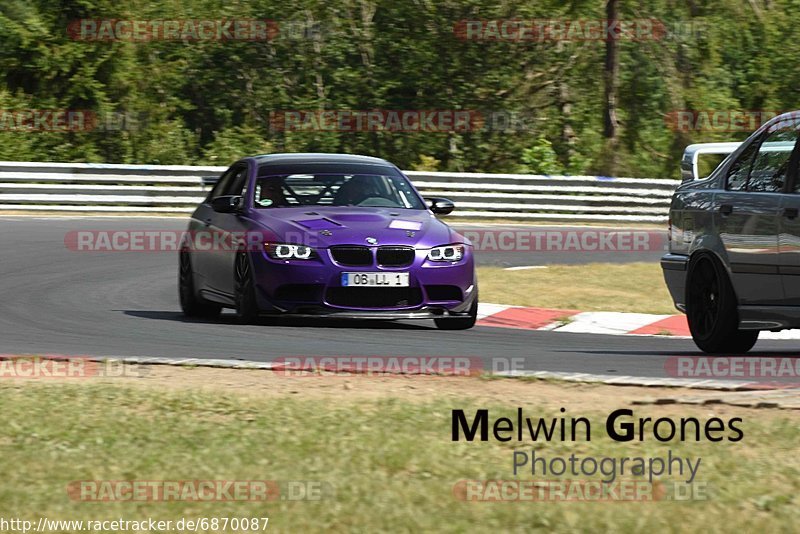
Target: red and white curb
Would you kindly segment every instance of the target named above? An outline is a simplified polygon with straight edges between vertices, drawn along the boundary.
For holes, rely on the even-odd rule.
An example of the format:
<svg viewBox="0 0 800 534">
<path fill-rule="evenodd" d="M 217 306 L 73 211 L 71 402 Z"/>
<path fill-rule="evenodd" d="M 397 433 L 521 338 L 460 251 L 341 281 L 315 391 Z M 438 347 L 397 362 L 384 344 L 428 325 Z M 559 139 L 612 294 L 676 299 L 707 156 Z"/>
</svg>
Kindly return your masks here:
<svg viewBox="0 0 800 534">
<path fill-rule="evenodd" d="M 651 335 L 684 338 L 691 337 L 685 315 L 667 315 L 617 312 L 583 312 L 572 310 L 525 307 L 481 303 L 478 312 L 478 325 L 483 326 L 576 333 L 622 335 Z M 779 332 L 761 332 L 760 339 L 800 339 L 800 330 L 786 330 Z"/>
</svg>

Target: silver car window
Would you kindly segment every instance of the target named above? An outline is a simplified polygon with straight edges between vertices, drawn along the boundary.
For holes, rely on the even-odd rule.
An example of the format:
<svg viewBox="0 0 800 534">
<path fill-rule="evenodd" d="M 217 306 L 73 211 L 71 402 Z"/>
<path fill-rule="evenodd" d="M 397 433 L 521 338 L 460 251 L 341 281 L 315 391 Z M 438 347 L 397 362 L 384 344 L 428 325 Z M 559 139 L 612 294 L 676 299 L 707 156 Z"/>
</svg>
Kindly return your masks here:
<svg viewBox="0 0 800 534">
<path fill-rule="evenodd" d="M 745 191 L 747 186 L 747 180 L 748 178 L 758 142 L 753 142 L 741 153 L 737 159 L 731 166 L 728 172 L 726 189 L 733 191 Z"/>
<path fill-rule="evenodd" d="M 787 126 L 776 130 L 770 133 L 761 144 L 754 160 L 748 181 L 747 190 L 754 192 L 778 192 L 782 191 L 786 180 L 790 157 L 798 137 L 798 132 L 796 128 Z"/>
</svg>

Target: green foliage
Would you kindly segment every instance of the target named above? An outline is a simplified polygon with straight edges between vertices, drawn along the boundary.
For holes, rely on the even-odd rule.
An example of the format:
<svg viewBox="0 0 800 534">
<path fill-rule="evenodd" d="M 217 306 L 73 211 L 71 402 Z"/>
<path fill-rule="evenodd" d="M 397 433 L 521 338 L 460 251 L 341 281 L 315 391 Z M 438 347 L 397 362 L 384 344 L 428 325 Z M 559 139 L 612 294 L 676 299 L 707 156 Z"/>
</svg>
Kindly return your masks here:
<svg viewBox="0 0 800 534">
<path fill-rule="evenodd" d="M 439 166 L 441 165 L 441 161 L 433 157 L 422 154 L 419 158 L 419 161 L 412 165 L 411 170 L 418 171 L 423 171 L 434 172 L 439 170 Z"/>
<path fill-rule="evenodd" d="M 137 146 L 135 152 L 137 160 L 155 164 L 172 165 L 184 165 L 196 163 L 191 156 L 194 152 L 194 138 L 189 130 L 184 127 L 181 122 L 174 120 L 164 120 L 150 125 L 140 146 Z"/>
<path fill-rule="evenodd" d="M 254 155 L 272 152 L 271 144 L 267 141 L 253 128 L 235 126 L 216 133 L 212 142 L 208 144 L 204 151 L 203 163 L 211 165 L 227 165 L 246 155 Z"/>
<path fill-rule="evenodd" d="M 603 40 L 543 41 L 474 40 L 460 38 L 455 29 L 459 21 L 505 19 L 598 20 L 604 18 L 603 2 L 449 0 L 401 2 L 385 0 L 320 0 L 231 2 L 156 0 L 121 3 L 110 0 L 4 0 L 0 5 L 0 99 L 1 109 L 90 110 L 100 115 L 119 114 L 137 119 L 137 128 L 100 128 L 84 132 L 0 131 L 0 155 L 3 159 L 169 163 L 226 163 L 242 155 L 270 151 L 326 151 L 359 153 L 387 158 L 402 167 L 448 171 L 594 173 L 602 169 L 609 155 L 603 135 Z M 731 0 L 684 2 L 647 1 L 620 3 L 620 19 L 658 19 L 667 32 L 619 43 L 620 66 L 618 112 L 620 138 L 614 150 L 618 175 L 677 178 L 680 153 L 688 143 L 742 139 L 748 132 L 682 130 L 672 127 L 667 117 L 678 110 L 789 110 L 800 107 L 798 59 L 796 21 L 800 6 L 791 0 L 740 2 Z M 276 20 L 282 31 L 271 41 L 212 41 L 88 42 L 72 39 L 67 29 L 75 19 L 217 19 L 226 18 Z M 270 124 L 273 113 L 290 110 L 469 110 L 483 117 L 464 132 L 287 131 Z"/>
<path fill-rule="evenodd" d="M 523 150 L 522 160 L 523 164 L 521 171 L 527 173 L 545 175 L 564 174 L 564 167 L 560 164 L 550 141 L 543 136 L 540 136 L 532 147 Z"/>
</svg>

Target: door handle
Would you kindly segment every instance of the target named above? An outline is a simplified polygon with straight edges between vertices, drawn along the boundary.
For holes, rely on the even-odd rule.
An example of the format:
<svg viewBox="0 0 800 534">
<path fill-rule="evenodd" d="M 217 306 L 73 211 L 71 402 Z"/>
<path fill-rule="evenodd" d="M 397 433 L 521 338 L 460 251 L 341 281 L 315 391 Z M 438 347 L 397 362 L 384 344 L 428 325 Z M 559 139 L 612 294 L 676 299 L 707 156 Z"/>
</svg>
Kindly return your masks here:
<svg viewBox="0 0 800 534">
<path fill-rule="evenodd" d="M 732 213 L 733 209 L 733 205 L 731 204 L 722 204 L 719 208 L 720 213 L 723 215 L 729 215 Z"/>
<path fill-rule="evenodd" d="M 204 220 L 205 227 L 206 226 L 210 226 L 212 222 L 212 219 L 210 218 L 208 218 Z"/>
<path fill-rule="evenodd" d="M 783 216 L 789 218 L 789 219 L 793 219 L 797 218 L 800 213 L 796 207 L 788 207 L 783 209 Z"/>
</svg>

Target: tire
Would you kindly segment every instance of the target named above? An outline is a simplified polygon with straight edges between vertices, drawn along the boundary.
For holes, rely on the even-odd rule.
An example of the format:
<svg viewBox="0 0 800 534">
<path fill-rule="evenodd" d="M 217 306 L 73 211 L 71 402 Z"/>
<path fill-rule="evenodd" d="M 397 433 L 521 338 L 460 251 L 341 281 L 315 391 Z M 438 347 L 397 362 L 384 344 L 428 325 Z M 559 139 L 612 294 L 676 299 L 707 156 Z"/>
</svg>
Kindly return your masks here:
<svg viewBox="0 0 800 534">
<path fill-rule="evenodd" d="M 475 324 L 477 319 L 478 305 L 478 298 L 477 294 L 470 308 L 467 316 L 455 318 L 449 318 L 433 319 L 438 329 L 445 330 L 464 330 L 471 329 Z"/>
<path fill-rule="evenodd" d="M 759 330 L 742 330 L 738 328 L 739 320 L 737 308 L 738 302 L 731 282 L 721 263 L 709 254 L 702 254 L 692 259 L 688 267 L 686 293 L 686 311 L 688 324 L 695 344 L 703 351 L 709 353 L 746 353 L 753 347 L 759 336 Z"/>
<path fill-rule="evenodd" d="M 191 264 L 191 257 L 188 250 L 183 250 L 180 252 L 179 267 L 179 296 L 181 308 L 185 317 L 196 318 L 215 318 L 220 314 L 221 306 L 207 301 L 197 296 L 194 286 L 193 275 Z"/>
<path fill-rule="evenodd" d="M 238 321 L 242 324 L 252 324 L 256 322 L 260 314 L 260 310 L 257 303 L 251 265 L 246 252 L 240 251 L 237 255 L 235 263 L 235 290 L 236 314 Z"/>
</svg>

